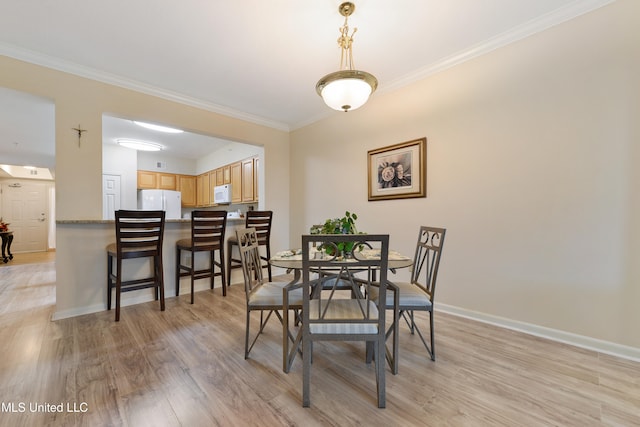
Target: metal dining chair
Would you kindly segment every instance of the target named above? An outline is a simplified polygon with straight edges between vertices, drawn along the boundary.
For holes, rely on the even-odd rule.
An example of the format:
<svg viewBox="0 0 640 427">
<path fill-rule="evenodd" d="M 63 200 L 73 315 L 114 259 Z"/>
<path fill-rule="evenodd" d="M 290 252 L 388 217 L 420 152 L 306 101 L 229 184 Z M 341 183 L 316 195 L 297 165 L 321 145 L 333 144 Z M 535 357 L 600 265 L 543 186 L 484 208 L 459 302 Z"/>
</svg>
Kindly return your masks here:
<svg viewBox="0 0 640 427">
<path fill-rule="evenodd" d="M 410 282 L 395 282 L 391 284 L 387 293 L 385 306 L 387 310 L 393 310 L 393 321 L 386 334 L 387 338 L 392 335 L 392 350 L 387 352 L 387 358 L 393 374 L 397 374 L 399 358 L 399 328 L 400 318 L 404 319 L 410 330 L 412 335 L 417 332 L 431 359 L 435 362 L 434 316 L 433 309 L 435 297 L 435 290 L 446 229 L 426 226 L 421 226 L 419 232 L 415 253 L 411 278 Z M 428 344 L 419 328 L 414 315 L 414 311 L 423 311 L 429 314 L 429 342 Z M 373 288 L 373 298 L 377 296 L 377 290 Z"/>
<path fill-rule="evenodd" d="M 289 358 L 288 343 L 294 339 L 288 328 L 288 310 L 292 310 L 298 313 L 302 306 L 302 291 L 298 289 L 289 292 L 287 282 L 277 282 L 265 281 L 263 277 L 262 259 L 259 250 L 260 242 L 256 229 L 251 228 L 237 230 L 236 235 L 239 248 L 245 287 L 246 303 L 245 359 L 247 359 L 251 350 L 273 314 L 278 318 L 283 326 L 283 370 L 287 371 L 292 362 Z M 260 321 L 258 330 L 251 339 L 251 312 L 260 312 Z"/>
<path fill-rule="evenodd" d="M 386 404 L 385 377 L 385 310 L 377 309 L 385 302 L 388 264 L 389 235 L 360 235 L 302 235 L 302 253 L 303 277 L 301 286 L 303 293 L 301 337 L 303 361 L 303 407 L 310 407 L 311 362 L 313 343 L 317 341 L 362 341 L 366 343 L 366 363 L 374 361 L 377 387 L 377 406 L 383 408 Z M 366 247 L 379 250 L 380 257 L 364 257 L 355 250 L 345 258 L 337 250 L 337 239 L 341 243 L 350 243 L 355 248 Z M 315 256 L 313 247 L 333 248 L 332 255 Z M 375 271 L 379 276 L 380 284 L 377 288 L 377 299 L 373 299 L 371 290 L 375 284 Z M 350 289 L 343 291 L 337 289 L 348 283 Z"/>
</svg>

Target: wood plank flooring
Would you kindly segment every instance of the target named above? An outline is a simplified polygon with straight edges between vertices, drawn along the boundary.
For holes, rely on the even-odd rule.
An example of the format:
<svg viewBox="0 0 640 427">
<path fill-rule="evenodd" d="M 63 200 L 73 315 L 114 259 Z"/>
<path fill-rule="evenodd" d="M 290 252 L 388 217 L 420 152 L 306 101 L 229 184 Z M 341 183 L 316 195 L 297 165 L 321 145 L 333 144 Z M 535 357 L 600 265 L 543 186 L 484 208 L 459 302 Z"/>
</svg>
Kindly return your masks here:
<svg viewBox="0 0 640 427">
<path fill-rule="evenodd" d="M 122 308 L 121 321 L 115 324 L 111 311 L 51 322 L 55 301 L 55 271 L 53 262 L 34 264 L 16 264 L 0 268 L 0 426 L 352 426 L 640 426 L 640 364 L 436 312 L 436 363 L 429 360 L 418 338 L 402 328 L 400 372 L 395 376 L 387 372 L 387 409 L 377 409 L 373 366 L 365 365 L 363 345 L 347 343 L 317 343 L 312 368 L 311 409 L 301 407 L 302 362 L 297 358 L 289 375 L 281 371 L 281 328 L 274 318 L 246 361 L 243 357 L 245 310 L 243 288 L 234 284 L 225 299 L 219 290 L 198 292 L 193 306 L 187 296 L 168 299 L 165 313 L 156 302 Z"/>
</svg>

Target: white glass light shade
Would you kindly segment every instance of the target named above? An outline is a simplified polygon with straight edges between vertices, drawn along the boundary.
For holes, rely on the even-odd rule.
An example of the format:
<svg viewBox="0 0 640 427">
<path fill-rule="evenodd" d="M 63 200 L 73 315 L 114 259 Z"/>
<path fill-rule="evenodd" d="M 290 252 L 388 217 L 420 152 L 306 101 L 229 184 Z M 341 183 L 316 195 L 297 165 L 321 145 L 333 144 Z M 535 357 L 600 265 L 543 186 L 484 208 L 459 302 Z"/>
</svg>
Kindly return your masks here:
<svg viewBox="0 0 640 427">
<path fill-rule="evenodd" d="M 322 78 L 315 87 L 317 91 L 327 105 L 332 109 L 345 112 L 357 109 L 366 103 L 370 95 L 377 87 L 377 80 L 370 74 L 362 71 L 352 70 L 342 70 L 328 75 Z"/>
<path fill-rule="evenodd" d="M 159 144 L 145 141 L 134 140 L 130 139 L 117 139 L 116 142 L 120 145 L 124 147 L 141 151 L 158 151 L 162 150 L 163 146 Z"/>
</svg>

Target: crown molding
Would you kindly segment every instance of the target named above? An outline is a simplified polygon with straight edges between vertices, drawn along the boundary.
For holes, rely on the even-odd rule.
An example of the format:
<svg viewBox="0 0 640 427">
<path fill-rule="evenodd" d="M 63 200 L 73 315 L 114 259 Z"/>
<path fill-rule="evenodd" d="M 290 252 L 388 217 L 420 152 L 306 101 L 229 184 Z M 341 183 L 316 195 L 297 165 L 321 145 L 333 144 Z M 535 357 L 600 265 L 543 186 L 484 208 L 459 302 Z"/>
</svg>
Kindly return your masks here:
<svg viewBox="0 0 640 427">
<path fill-rule="evenodd" d="M 64 72 L 132 90 L 208 111 L 286 132 L 306 126 L 329 116 L 329 114 L 322 114 L 297 123 L 292 126 L 208 102 L 127 78 L 86 67 L 43 54 L 19 48 L 12 45 L 0 42 L 0 54 L 20 60 Z M 432 64 L 379 87 L 376 93 L 387 93 L 413 83 L 467 61 L 540 32 L 616 1 L 617 0 L 576 0 L 569 4 L 486 40 L 469 48 L 444 58 Z"/>
<path fill-rule="evenodd" d="M 467 61 L 545 30 L 612 3 L 617 0 L 576 0 L 569 4 L 488 39 L 483 42 L 440 60 L 435 63 L 411 73 L 380 87 L 378 91 L 383 93 L 392 91 L 413 83 Z"/>
<path fill-rule="evenodd" d="M 19 60 L 48 68 L 131 90 L 186 105 L 271 128 L 288 132 L 291 128 L 286 124 L 274 121 L 195 98 L 138 81 L 77 64 L 40 53 L 21 48 L 7 43 L 0 42 L 0 54 L 9 57 Z"/>
</svg>

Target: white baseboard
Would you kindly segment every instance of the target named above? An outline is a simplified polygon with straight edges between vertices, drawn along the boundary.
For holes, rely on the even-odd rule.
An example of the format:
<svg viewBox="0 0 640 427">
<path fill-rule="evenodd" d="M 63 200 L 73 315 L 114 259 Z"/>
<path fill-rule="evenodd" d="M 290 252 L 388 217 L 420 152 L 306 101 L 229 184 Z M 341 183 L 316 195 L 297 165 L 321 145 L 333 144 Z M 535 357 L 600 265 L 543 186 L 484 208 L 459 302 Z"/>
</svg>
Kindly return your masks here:
<svg viewBox="0 0 640 427">
<path fill-rule="evenodd" d="M 636 348 L 580 335 L 510 319 L 469 310 L 445 304 L 438 303 L 434 306 L 438 311 L 504 328 L 521 332 L 586 349 L 634 361 L 640 362 L 640 348 Z"/>
</svg>

